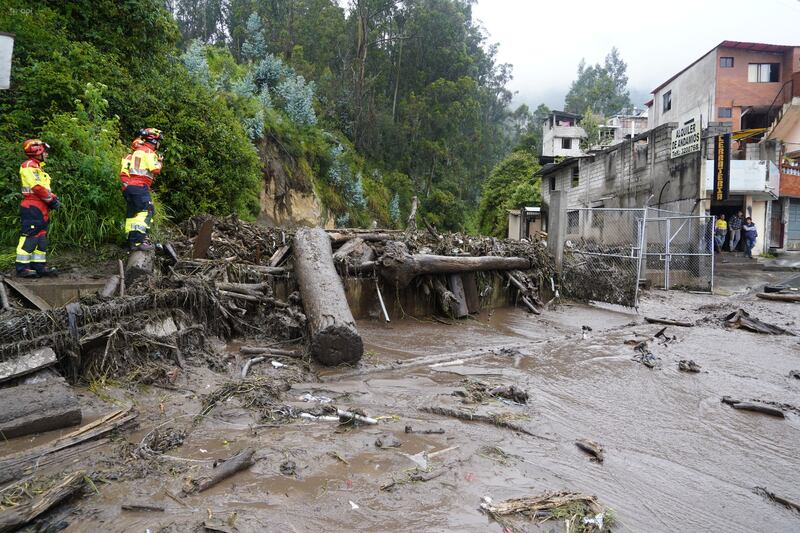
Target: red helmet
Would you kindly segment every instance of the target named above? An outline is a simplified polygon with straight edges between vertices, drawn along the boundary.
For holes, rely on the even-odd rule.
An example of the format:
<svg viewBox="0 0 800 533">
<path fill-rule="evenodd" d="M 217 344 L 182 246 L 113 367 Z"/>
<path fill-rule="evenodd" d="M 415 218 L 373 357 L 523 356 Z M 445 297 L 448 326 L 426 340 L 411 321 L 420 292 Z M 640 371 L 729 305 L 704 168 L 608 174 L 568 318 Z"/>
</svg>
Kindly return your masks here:
<svg viewBox="0 0 800 533">
<path fill-rule="evenodd" d="M 49 150 L 50 146 L 46 143 L 38 139 L 29 139 L 23 142 L 23 151 L 27 156 L 32 157 L 40 156 Z"/>
<path fill-rule="evenodd" d="M 149 143 L 152 145 L 156 145 L 162 141 L 162 132 L 155 128 L 142 128 L 138 133 L 139 138 L 144 142 Z"/>
</svg>

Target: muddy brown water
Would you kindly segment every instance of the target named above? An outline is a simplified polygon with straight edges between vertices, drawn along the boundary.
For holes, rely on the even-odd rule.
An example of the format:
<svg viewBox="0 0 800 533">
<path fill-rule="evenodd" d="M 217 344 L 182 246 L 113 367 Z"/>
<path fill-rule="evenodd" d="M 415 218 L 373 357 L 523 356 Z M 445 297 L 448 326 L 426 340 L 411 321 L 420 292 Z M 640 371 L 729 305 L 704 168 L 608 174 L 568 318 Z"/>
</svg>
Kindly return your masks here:
<svg viewBox="0 0 800 533">
<path fill-rule="evenodd" d="M 799 531 L 800 516 L 751 492 L 759 485 L 785 497 L 800 502 L 800 415 L 789 412 L 785 420 L 735 410 L 719 401 L 723 395 L 800 405 L 800 382 L 788 378 L 789 370 L 800 369 L 798 338 L 724 330 L 716 321 L 697 328 L 667 328 L 677 339 L 666 345 L 650 344 L 662 367 L 652 370 L 630 359 L 635 353 L 625 340 L 653 335 L 661 326 L 643 324 L 641 316 L 584 306 L 564 306 L 538 317 L 504 308 L 450 326 L 433 321 L 359 322 L 367 353 L 361 369 L 319 369 L 319 382 L 296 384 L 286 396 L 296 408 L 313 407 L 299 399 L 305 393 L 331 398 L 337 406 L 359 408 L 382 419 L 379 425 L 343 430 L 330 423 L 301 421 L 284 427 L 252 429 L 253 415 L 234 399 L 214 411 L 193 430 L 184 445 L 167 453 L 182 458 L 167 462 L 162 474 L 98 485 L 99 494 L 76 501 L 67 531 L 158 531 L 193 531 L 207 518 L 231 519 L 240 531 L 503 531 L 478 510 L 483 496 L 499 500 L 564 489 L 588 492 L 616 511 L 618 531 Z M 688 321 L 721 314 L 740 305 L 759 318 L 799 330 L 800 316 L 795 307 L 747 298 L 736 300 L 700 295 L 651 292 L 640 312 Z M 184 378 L 179 392 L 151 389 L 127 395 L 143 413 L 140 429 L 124 437 L 135 443 L 160 423 L 185 428 L 200 409 L 198 394 L 210 393 L 224 378 L 206 370 Z M 178 494 L 184 477 L 211 460 L 226 457 L 249 445 L 258 449 L 256 465 L 203 494 L 173 500 L 164 493 Z M 515 384 L 531 393 L 527 406 L 492 401 L 482 406 L 464 405 L 452 394 L 468 378 L 494 384 Z M 510 416 L 539 437 L 517 434 L 507 429 L 420 412 L 423 406 L 448 406 Z M 393 479 L 400 480 L 424 460 L 425 452 L 433 455 L 426 462 L 433 470 L 444 468 L 446 474 L 427 482 L 401 484 L 391 492 L 379 490 Z M 573 443 L 585 437 L 605 446 L 605 463 L 593 463 Z M 120 503 L 155 502 L 167 508 L 164 513 L 120 511 Z M 704 368 L 701 374 L 685 374 L 676 368 L 679 359 L 693 359 Z M 397 449 L 377 449 L 375 439 L 390 434 L 403 444 Z M 280 464 L 288 459 L 297 463 L 296 477 L 281 476 Z M 445 434 L 404 433 L 408 424 L 416 431 L 444 428 Z M 563 531 L 563 524 L 546 523 L 542 531 Z M 259 364 L 258 372 L 281 372 Z M 488 448 L 499 448 L 508 455 L 502 458 Z M 171 461 L 183 471 L 170 474 Z M 582 325 L 592 327 L 583 339 Z"/>
</svg>

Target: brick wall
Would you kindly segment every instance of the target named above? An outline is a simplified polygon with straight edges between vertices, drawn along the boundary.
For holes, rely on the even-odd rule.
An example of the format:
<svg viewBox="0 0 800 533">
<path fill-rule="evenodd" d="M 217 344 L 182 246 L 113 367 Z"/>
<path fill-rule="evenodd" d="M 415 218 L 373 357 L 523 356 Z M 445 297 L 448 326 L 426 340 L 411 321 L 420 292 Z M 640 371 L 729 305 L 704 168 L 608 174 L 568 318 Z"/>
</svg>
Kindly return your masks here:
<svg viewBox="0 0 800 533">
<path fill-rule="evenodd" d="M 723 107 L 733 107 L 733 117 L 729 119 L 718 118 L 719 121 L 731 123 L 734 131 L 741 129 L 741 111 L 748 106 L 769 106 L 774 100 L 784 83 L 792 77 L 792 73 L 800 69 L 796 62 L 794 57 L 797 53 L 797 48 L 783 52 L 764 52 L 727 48 L 717 48 L 717 76 L 714 117 L 718 117 L 718 108 Z M 780 81 L 769 83 L 748 82 L 748 67 L 749 63 L 780 63 Z M 720 68 L 719 63 L 719 57 L 734 57 L 734 68 Z"/>
<path fill-rule="evenodd" d="M 800 175 L 794 173 L 781 172 L 780 192 L 780 196 L 785 197 L 791 197 L 800 198 Z"/>
</svg>

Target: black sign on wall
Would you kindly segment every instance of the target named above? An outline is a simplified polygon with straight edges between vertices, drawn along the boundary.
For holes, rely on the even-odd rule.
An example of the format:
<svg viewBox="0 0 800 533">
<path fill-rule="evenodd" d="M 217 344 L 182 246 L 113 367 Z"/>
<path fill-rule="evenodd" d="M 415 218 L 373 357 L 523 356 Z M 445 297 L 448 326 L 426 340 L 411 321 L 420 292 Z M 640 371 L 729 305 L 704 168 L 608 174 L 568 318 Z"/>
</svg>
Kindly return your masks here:
<svg viewBox="0 0 800 533">
<path fill-rule="evenodd" d="M 714 169 L 713 199 L 717 201 L 727 200 L 729 196 L 730 182 L 731 133 L 715 136 Z"/>
</svg>

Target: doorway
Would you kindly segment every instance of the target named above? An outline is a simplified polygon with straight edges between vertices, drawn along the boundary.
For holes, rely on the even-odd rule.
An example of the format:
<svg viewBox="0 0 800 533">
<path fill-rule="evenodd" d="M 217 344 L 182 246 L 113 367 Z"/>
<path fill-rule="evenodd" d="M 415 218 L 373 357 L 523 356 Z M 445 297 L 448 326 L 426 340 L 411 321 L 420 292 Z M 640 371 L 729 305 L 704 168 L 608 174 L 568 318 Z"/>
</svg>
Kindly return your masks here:
<svg viewBox="0 0 800 533">
<path fill-rule="evenodd" d="M 731 195 L 727 200 L 719 201 L 712 200 L 710 214 L 718 218 L 724 214 L 726 221 L 741 211 L 743 214 L 742 219 L 748 216 L 746 209 L 746 200 L 745 196 L 739 195 Z M 729 230 L 722 247 L 723 251 L 728 251 L 730 246 L 730 239 L 731 235 Z M 740 239 L 735 251 L 744 251 L 744 246 L 743 239 Z"/>
</svg>

